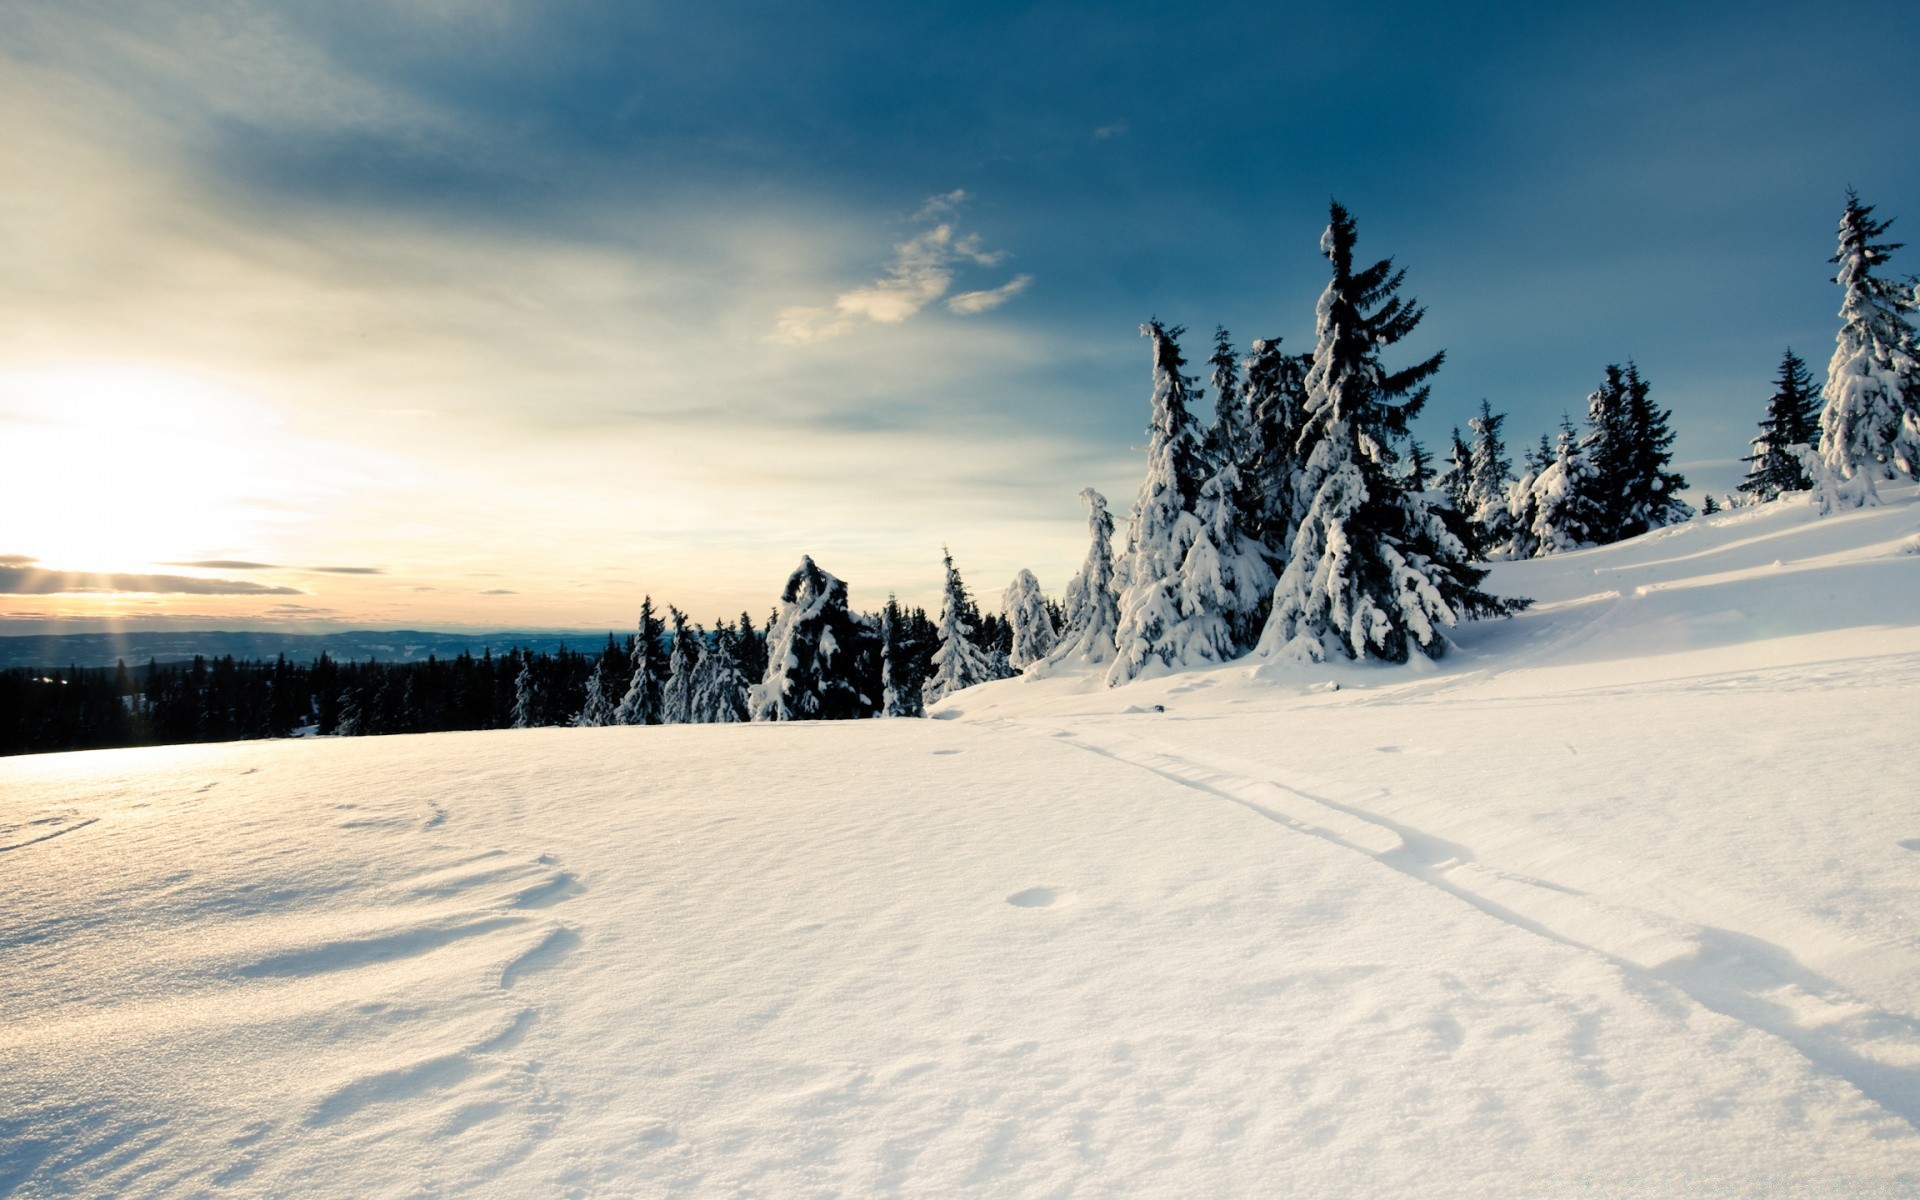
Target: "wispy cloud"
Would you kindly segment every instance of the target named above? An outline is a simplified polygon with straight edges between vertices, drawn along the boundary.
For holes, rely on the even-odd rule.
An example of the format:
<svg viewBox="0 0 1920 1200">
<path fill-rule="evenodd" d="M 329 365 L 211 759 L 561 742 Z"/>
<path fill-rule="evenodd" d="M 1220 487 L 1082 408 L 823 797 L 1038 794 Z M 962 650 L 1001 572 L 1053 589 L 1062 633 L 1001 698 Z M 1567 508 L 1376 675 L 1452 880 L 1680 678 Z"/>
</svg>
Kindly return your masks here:
<svg viewBox="0 0 1920 1200">
<path fill-rule="evenodd" d="M 956 314 L 971 315 L 995 309 L 1015 296 L 1025 291 L 1032 281 L 1032 275 L 1021 274 L 1000 287 L 988 290 L 970 291 L 956 294 L 947 301 L 947 307 Z"/>
<path fill-rule="evenodd" d="M 1093 132 L 1092 136 L 1094 140 L 1099 141 L 1109 140 L 1115 137 L 1121 136 L 1129 132 L 1129 124 L 1125 121 L 1120 121 L 1096 128 Z"/>
<path fill-rule="evenodd" d="M 780 311 L 773 336 L 778 341 L 799 345 L 841 336 L 863 323 L 898 325 L 947 294 L 962 266 L 994 267 L 1006 259 L 1006 251 L 985 249 L 978 233 L 958 234 L 952 221 L 943 220 L 895 247 L 894 255 L 881 279 L 839 294 L 830 306 L 794 306 Z M 1032 278 L 1024 274 L 995 289 L 959 293 L 946 306 L 957 315 L 971 315 L 995 308 L 1026 288 Z M 963 189 L 958 189 L 926 200 L 911 219 L 924 223 L 955 212 L 969 197 Z"/>
<path fill-rule="evenodd" d="M 28 566 L 0 565 L 0 594 L 19 595 L 112 594 L 207 595 L 305 595 L 297 588 L 272 586 L 246 581 L 158 574 L 96 573 L 57 570 Z"/>
<path fill-rule="evenodd" d="M 163 562 L 158 565 L 216 570 L 267 571 L 288 571 L 345 575 L 382 575 L 386 573 L 384 568 L 368 566 L 294 566 L 245 560 L 221 559 Z"/>
</svg>

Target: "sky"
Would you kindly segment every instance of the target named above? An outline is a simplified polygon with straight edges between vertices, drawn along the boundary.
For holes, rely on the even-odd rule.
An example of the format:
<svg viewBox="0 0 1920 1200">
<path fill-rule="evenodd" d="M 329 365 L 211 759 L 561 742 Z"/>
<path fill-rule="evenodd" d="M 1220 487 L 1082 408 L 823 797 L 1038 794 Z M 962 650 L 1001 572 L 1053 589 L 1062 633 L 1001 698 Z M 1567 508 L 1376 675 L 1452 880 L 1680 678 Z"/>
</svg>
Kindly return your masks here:
<svg viewBox="0 0 1920 1200">
<path fill-rule="evenodd" d="M 1127 509 L 1142 475 L 1150 364 L 1137 327 L 1149 317 L 1187 326 L 1189 359 L 1203 360 L 1215 325 L 1306 351 L 1326 266 L 1316 248 L 1331 197 L 1355 213 L 1363 256 L 1393 256 L 1429 315 L 1401 360 L 1447 351 L 1419 435 L 1436 453 L 1483 397 L 1503 413 L 1514 452 L 1584 404 L 1608 363 L 1634 358 L 1673 417 L 1682 472 L 1719 492 L 1730 488 L 1786 346 L 1822 368 L 1837 330 L 1832 231 L 1849 186 L 1905 233 L 1920 227 L 1919 11 L 1910 4 L 1811 5 L 823 4 L 424 0 L 192 4 L 0 3 L 0 632 L 111 625 L 602 629 L 629 625 L 644 593 L 702 619 L 768 608 L 803 552 L 849 582 L 855 604 L 937 601 L 942 546 L 990 603 L 1021 566 L 1057 594 L 1086 551 L 1082 486 Z"/>
</svg>

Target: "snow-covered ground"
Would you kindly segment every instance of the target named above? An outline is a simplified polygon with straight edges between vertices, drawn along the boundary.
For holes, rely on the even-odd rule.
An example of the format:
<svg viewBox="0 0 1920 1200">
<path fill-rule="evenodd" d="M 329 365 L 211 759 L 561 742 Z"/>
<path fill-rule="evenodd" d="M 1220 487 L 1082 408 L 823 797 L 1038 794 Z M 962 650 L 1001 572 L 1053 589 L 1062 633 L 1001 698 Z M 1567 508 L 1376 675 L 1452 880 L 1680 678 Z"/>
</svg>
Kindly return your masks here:
<svg viewBox="0 0 1920 1200">
<path fill-rule="evenodd" d="M 101 752 L 0 761 L 0 1192 L 22 1195 L 641 1196 L 1909 1196 L 1920 1192 L 1920 805 L 1914 765 L 1920 698 L 1920 506 L 1907 491 L 1888 507 L 1818 521 L 1802 503 L 1736 511 L 1606 549 L 1499 568 L 1493 586 L 1542 601 L 1521 618 L 1462 631 L 1462 653 L 1428 670 L 1227 666 L 1109 691 L 1088 679 L 1016 680 L 959 693 L 935 720 L 823 725 L 549 730 Z"/>
</svg>

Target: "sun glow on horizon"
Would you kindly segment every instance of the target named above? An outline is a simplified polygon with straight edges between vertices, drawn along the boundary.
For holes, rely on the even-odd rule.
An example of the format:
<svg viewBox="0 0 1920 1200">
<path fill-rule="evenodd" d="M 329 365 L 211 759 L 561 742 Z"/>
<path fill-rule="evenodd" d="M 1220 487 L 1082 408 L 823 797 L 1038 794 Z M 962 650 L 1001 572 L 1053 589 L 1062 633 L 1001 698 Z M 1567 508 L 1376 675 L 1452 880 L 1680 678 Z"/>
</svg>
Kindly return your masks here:
<svg viewBox="0 0 1920 1200">
<path fill-rule="evenodd" d="M 288 486 L 283 418 L 227 383 L 173 368 L 121 364 L 87 364 L 0 371 L 0 419 L 8 426 L 9 463 L 0 492 L 0 551 L 35 557 L 51 568 L 96 572 L 137 571 L 242 546 L 262 550 L 263 535 L 291 518 L 283 503 Z"/>
</svg>

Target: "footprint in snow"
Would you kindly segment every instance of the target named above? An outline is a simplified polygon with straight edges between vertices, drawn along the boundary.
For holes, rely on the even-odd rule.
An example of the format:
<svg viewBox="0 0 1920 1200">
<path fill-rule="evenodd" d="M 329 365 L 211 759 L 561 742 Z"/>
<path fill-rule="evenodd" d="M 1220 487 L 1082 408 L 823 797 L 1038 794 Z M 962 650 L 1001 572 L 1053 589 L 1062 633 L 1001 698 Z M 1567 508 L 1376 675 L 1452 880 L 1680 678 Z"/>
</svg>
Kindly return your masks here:
<svg viewBox="0 0 1920 1200">
<path fill-rule="evenodd" d="M 1897 843 L 1901 847 L 1910 851 L 1920 852 L 1920 838 L 1912 838 L 1902 840 Z"/>
<path fill-rule="evenodd" d="M 957 749 L 940 749 L 931 752 L 935 756 L 946 756 L 959 754 L 961 751 Z"/>
<path fill-rule="evenodd" d="M 1050 887 L 1032 887 L 1012 894 L 1006 897 L 1006 902 L 1011 905 L 1023 908 L 1036 908 L 1052 906 L 1062 895 L 1058 889 Z"/>
</svg>

